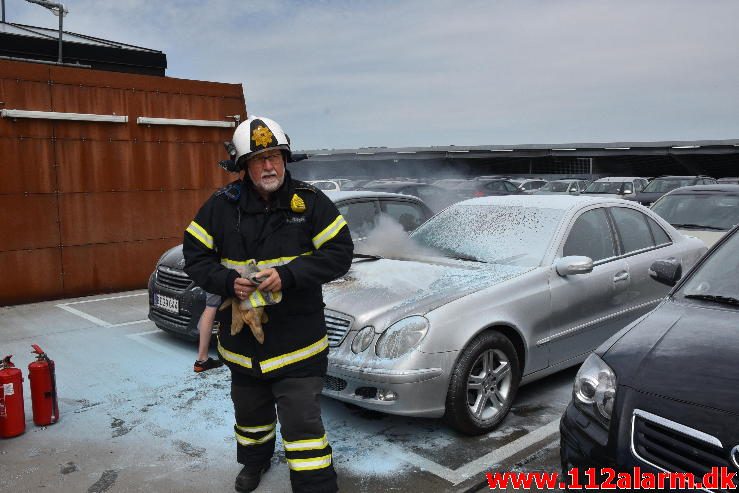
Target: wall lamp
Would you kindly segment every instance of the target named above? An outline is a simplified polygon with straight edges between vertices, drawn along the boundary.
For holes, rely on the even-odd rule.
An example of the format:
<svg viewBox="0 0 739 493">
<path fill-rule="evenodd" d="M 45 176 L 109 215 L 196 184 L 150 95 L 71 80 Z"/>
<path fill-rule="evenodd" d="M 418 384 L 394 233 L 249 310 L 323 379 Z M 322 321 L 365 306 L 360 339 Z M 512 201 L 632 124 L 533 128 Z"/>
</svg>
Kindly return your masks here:
<svg viewBox="0 0 739 493">
<path fill-rule="evenodd" d="M 138 125 L 164 125 L 185 126 L 208 127 L 212 127 L 231 128 L 236 126 L 235 122 L 220 121 L 214 120 L 202 120 L 180 119 L 161 118 L 143 117 L 138 117 L 136 121 Z"/>
<path fill-rule="evenodd" d="M 36 119 L 57 120 L 80 121 L 99 122 L 124 123 L 128 123 L 128 116 L 109 115 L 101 114 L 88 114 L 57 112 L 35 111 L 30 110 L 2 109 L 0 112 L 0 116 L 4 118 L 19 118 Z"/>
</svg>

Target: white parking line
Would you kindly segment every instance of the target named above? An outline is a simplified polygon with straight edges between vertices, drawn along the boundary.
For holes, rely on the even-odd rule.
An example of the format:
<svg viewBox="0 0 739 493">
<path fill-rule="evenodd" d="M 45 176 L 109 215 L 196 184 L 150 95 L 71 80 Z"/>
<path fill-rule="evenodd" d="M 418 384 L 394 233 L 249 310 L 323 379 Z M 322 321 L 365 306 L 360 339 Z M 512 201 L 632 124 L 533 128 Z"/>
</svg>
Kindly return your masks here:
<svg viewBox="0 0 739 493">
<path fill-rule="evenodd" d="M 72 305 L 105 301 L 140 296 L 144 296 L 148 294 L 146 291 L 142 293 L 139 293 L 101 298 L 90 299 L 72 302 L 56 304 L 55 306 L 66 311 L 89 321 L 101 327 L 120 327 L 142 323 L 148 321 L 148 319 L 139 320 L 115 324 L 110 323 L 68 305 Z"/>
<path fill-rule="evenodd" d="M 74 308 L 67 306 L 67 304 L 58 304 L 57 307 L 75 315 L 94 323 L 95 324 L 102 327 L 108 327 L 112 326 L 112 324 Z"/>
<path fill-rule="evenodd" d="M 523 450 L 533 445 L 544 441 L 556 435 L 559 431 L 559 427 L 560 419 L 559 418 L 545 425 L 506 445 L 489 453 L 482 457 L 454 471 L 458 476 L 458 480 L 453 484 L 457 484 L 465 479 L 481 473 L 496 464 L 501 463 L 510 457 Z"/>
<path fill-rule="evenodd" d="M 145 296 L 149 294 L 147 292 L 138 293 L 125 295 L 114 296 L 102 298 L 88 299 L 84 300 L 60 304 L 55 306 L 65 306 L 77 304 L 81 304 L 119 299 L 140 296 Z"/>
<path fill-rule="evenodd" d="M 533 445 L 554 437 L 559 432 L 559 418 L 525 435 L 520 438 L 497 449 L 457 469 L 451 469 L 436 463 L 411 451 L 392 445 L 388 445 L 388 452 L 396 458 L 433 474 L 451 483 L 455 486 L 475 476 L 480 475 L 492 466 L 503 462 L 512 456 Z"/>
<path fill-rule="evenodd" d="M 147 322 L 149 322 L 149 319 L 143 319 L 139 320 L 127 322 L 115 324 L 110 325 L 109 327 L 122 327 L 126 326 L 139 324 Z"/>
</svg>

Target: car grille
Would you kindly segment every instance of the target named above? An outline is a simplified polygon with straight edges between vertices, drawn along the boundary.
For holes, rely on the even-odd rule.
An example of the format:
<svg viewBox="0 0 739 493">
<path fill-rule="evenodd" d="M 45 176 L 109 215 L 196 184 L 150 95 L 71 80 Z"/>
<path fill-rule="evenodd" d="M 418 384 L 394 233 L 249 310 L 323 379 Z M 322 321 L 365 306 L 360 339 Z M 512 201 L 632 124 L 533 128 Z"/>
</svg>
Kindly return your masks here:
<svg viewBox="0 0 739 493">
<path fill-rule="evenodd" d="M 157 269 L 157 274 L 156 283 L 161 286 L 176 291 L 183 291 L 189 287 L 192 281 L 185 272 L 169 268 L 160 265 Z"/>
<path fill-rule="evenodd" d="M 632 433 L 632 450 L 636 456 L 642 460 L 668 472 L 686 472 L 694 474 L 696 480 L 700 481 L 703 475 L 711 471 L 711 467 L 730 467 L 719 440 L 712 436 L 666 419 L 637 409 L 634 411 Z"/>
<path fill-rule="evenodd" d="M 176 314 L 157 309 L 154 307 L 157 317 L 171 323 L 171 324 L 182 327 L 187 328 L 189 325 L 191 318 L 190 314 Z"/>
<path fill-rule="evenodd" d="M 344 390 L 347 386 L 347 381 L 337 377 L 334 377 L 330 375 L 326 375 L 324 382 L 324 389 L 335 391 L 340 391 Z"/>
<path fill-rule="evenodd" d="M 330 347 L 338 347 L 343 341 L 351 327 L 353 320 L 350 316 L 331 310 L 325 309 L 324 312 L 329 344 Z"/>
</svg>

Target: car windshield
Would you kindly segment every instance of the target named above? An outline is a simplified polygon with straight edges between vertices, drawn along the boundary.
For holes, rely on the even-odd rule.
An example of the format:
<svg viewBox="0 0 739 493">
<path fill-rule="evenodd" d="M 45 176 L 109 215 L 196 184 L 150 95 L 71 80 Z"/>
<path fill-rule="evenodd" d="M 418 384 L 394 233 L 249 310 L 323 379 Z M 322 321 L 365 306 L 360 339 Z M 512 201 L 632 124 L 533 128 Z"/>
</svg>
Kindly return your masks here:
<svg viewBox="0 0 739 493">
<path fill-rule="evenodd" d="M 689 280 L 674 294 L 678 297 L 691 298 L 735 307 L 739 307 L 739 265 L 739 234 L 733 234 L 729 239 L 718 247 L 693 274 Z"/>
<path fill-rule="evenodd" d="M 539 189 L 540 191 L 561 192 L 566 192 L 570 186 L 570 182 L 564 182 L 554 181 L 546 184 Z"/>
<path fill-rule="evenodd" d="M 688 194 L 681 193 L 664 196 L 652 206 L 652 210 L 676 227 L 699 228 L 727 231 L 739 222 L 739 195 L 715 194 Z"/>
<path fill-rule="evenodd" d="M 618 194 L 621 192 L 624 182 L 594 182 L 589 185 L 583 193 L 613 194 Z"/>
<path fill-rule="evenodd" d="M 460 204 L 448 208 L 431 219 L 417 229 L 411 237 L 416 244 L 426 249 L 431 249 L 446 257 L 468 259 L 491 263 L 506 264 L 531 267 L 539 265 L 563 214 L 561 210 L 544 208 L 494 205 L 464 205 Z"/>
<path fill-rule="evenodd" d="M 695 185 L 696 179 L 694 178 L 657 178 L 650 182 L 642 191 L 646 193 L 666 193 L 680 187 Z"/>
</svg>

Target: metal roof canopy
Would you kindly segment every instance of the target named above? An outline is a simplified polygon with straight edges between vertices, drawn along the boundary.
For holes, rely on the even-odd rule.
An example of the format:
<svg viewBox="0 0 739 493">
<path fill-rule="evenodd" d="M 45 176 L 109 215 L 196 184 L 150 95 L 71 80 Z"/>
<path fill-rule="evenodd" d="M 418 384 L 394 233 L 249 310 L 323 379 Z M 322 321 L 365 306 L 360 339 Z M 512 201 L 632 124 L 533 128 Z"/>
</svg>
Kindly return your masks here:
<svg viewBox="0 0 739 493">
<path fill-rule="evenodd" d="M 88 66 L 94 69 L 151 75 L 164 76 L 167 65 L 166 54 L 160 51 L 71 32 L 63 31 L 63 64 L 74 64 Z M 53 29 L 6 22 L 0 22 L 0 56 L 27 61 L 57 62 L 58 31 Z"/>
<path fill-rule="evenodd" d="M 373 147 L 354 149 L 310 150 L 303 151 L 309 158 L 320 161 L 347 160 L 430 159 L 471 159 L 553 157 L 587 158 L 592 157 L 690 155 L 701 154 L 739 154 L 739 139 L 721 140 L 630 142 L 588 143 L 542 144 L 474 146 L 453 146 L 408 147 L 398 148 Z"/>
</svg>

